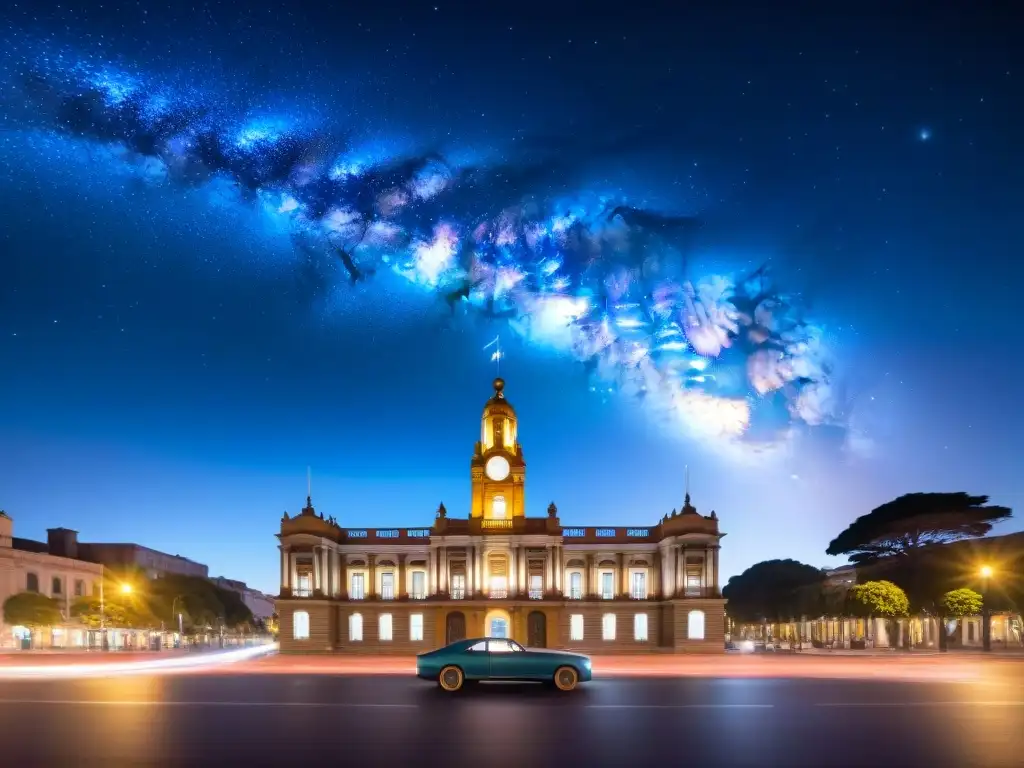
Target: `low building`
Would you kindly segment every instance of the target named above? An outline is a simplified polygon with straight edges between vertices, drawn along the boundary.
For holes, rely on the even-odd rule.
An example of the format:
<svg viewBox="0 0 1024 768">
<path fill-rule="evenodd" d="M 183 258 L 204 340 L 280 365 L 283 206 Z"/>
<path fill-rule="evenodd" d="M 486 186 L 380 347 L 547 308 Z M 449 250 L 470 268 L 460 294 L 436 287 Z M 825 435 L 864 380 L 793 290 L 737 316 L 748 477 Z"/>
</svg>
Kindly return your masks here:
<svg viewBox="0 0 1024 768">
<path fill-rule="evenodd" d="M 259 591 L 248 587 L 244 582 L 228 579 L 224 577 L 216 577 L 210 580 L 218 587 L 236 592 L 241 596 L 244 603 L 252 613 L 254 618 L 265 623 L 269 621 L 275 612 L 274 598 Z"/>
<path fill-rule="evenodd" d="M 103 565 L 84 560 L 61 546 L 69 532 L 64 529 L 49 529 L 46 543 L 13 536 L 13 519 L 4 512 L 0 512 L 0 605 L 13 595 L 26 591 L 39 593 L 55 599 L 59 604 L 67 625 L 52 628 L 44 634 L 37 631 L 33 637 L 26 627 L 6 626 L 0 611 L 0 648 L 22 647 L 30 637 L 33 647 L 80 647 L 88 645 L 88 631 L 70 620 L 71 604 L 76 598 L 99 594 L 104 571 Z"/>
<path fill-rule="evenodd" d="M 157 578 L 169 574 L 205 578 L 209 578 L 209 570 L 207 566 L 176 554 L 169 554 L 133 543 L 76 543 L 77 550 L 82 558 L 102 564 L 113 570 L 122 570 L 130 568 L 137 568 L 145 572 L 148 578 Z"/>
<path fill-rule="evenodd" d="M 526 468 L 515 411 L 504 395 L 504 381 L 498 378 L 483 411 L 479 435 L 470 464 L 470 504 L 464 517 L 450 516 L 442 503 L 429 527 L 381 529 L 342 527 L 335 519 L 316 512 L 309 497 L 303 510 L 293 518 L 286 513 L 280 525 L 281 589 L 277 603 L 283 652 L 406 653 L 423 651 L 467 636 L 509 637 L 531 647 L 563 648 L 591 652 L 724 652 L 724 604 L 719 587 L 719 552 L 722 536 L 715 513 L 699 515 L 687 492 L 683 506 L 650 527 L 563 526 L 553 502 L 544 516 L 528 517 L 525 502 Z"/>
</svg>

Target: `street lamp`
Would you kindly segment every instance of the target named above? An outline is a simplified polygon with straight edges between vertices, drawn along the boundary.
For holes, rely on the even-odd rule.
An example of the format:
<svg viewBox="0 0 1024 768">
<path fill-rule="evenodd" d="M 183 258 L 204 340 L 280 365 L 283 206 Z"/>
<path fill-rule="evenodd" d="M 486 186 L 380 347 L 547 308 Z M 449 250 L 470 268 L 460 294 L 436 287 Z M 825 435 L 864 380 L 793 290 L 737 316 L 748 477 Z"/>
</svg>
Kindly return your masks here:
<svg viewBox="0 0 1024 768">
<path fill-rule="evenodd" d="M 104 591 L 105 578 L 101 576 L 100 583 L 100 618 L 101 648 L 104 650 L 109 650 L 109 643 L 105 626 L 105 589 Z M 126 595 L 132 593 L 132 585 L 125 583 L 120 585 L 121 593 Z"/>
<path fill-rule="evenodd" d="M 983 602 L 982 607 L 982 639 L 984 651 L 991 651 L 991 622 L 989 616 L 989 608 L 987 598 L 989 580 L 993 574 L 993 569 L 988 565 L 983 565 L 980 569 L 979 573 L 981 577 L 982 593 Z"/>
<path fill-rule="evenodd" d="M 184 645 L 183 630 L 183 621 L 182 612 L 178 611 L 177 614 L 178 631 L 179 639 L 179 644 L 183 646 Z M 183 596 L 179 595 L 174 598 L 172 602 L 172 616 L 174 615 L 176 606 L 180 599 L 184 605 Z"/>
</svg>

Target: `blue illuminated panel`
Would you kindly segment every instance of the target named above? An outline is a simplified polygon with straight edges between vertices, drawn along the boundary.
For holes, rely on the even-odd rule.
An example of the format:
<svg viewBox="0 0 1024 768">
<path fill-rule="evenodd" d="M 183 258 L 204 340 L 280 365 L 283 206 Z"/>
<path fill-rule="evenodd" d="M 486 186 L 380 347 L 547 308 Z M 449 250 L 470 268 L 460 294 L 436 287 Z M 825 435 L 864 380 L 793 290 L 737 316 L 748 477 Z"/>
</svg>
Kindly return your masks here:
<svg viewBox="0 0 1024 768">
<path fill-rule="evenodd" d="M 429 537 L 431 533 L 430 529 L 407 529 L 407 537 L 414 538 Z"/>
<path fill-rule="evenodd" d="M 583 537 L 587 534 L 584 528 L 565 528 L 562 533 L 563 537 Z"/>
<path fill-rule="evenodd" d="M 595 530 L 595 535 L 598 537 L 614 537 L 617 535 L 615 529 L 611 528 L 600 528 Z"/>
<path fill-rule="evenodd" d="M 399 530 L 395 529 L 389 529 L 387 530 L 377 530 L 375 535 L 379 538 L 399 538 Z"/>
<path fill-rule="evenodd" d="M 367 530 L 363 529 L 356 530 L 350 530 L 346 531 L 347 538 L 367 538 L 368 534 Z"/>
<path fill-rule="evenodd" d="M 631 528 L 633 529 L 627 529 L 627 537 L 648 537 L 650 534 L 648 529 Z"/>
</svg>

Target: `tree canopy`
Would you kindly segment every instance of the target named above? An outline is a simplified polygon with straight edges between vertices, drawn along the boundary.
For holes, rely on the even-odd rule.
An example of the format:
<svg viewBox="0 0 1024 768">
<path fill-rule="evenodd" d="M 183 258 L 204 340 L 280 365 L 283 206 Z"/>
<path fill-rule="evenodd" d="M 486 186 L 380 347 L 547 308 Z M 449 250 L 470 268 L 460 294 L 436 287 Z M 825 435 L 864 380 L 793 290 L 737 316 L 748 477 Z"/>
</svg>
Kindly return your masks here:
<svg viewBox="0 0 1024 768">
<path fill-rule="evenodd" d="M 852 562 L 862 565 L 892 556 L 911 556 L 928 546 L 984 536 L 990 532 L 994 524 L 1008 519 L 1013 511 L 1006 507 L 988 504 L 989 496 L 973 496 L 964 492 L 950 493 L 917 493 L 907 494 L 880 506 L 858 518 L 832 541 L 827 550 L 828 555 L 847 555 Z"/>
<path fill-rule="evenodd" d="M 58 602 L 50 597 L 34 592 L 20 592 L 9 597 L 4 601 L 3 608 L 4 623 L 9 625 L 36 628 L 60 625 L 64 621 Z"/>
<path fill-rule="evenodd" d="M 954 617 L 960 617 L 981 614 L 983 606 L 983 598 L 981 594 L 968 588 L 960 588 L 945 593 L 940 602 L 941 607 L 945 616 Z"/>
<path fill-rule="evenodd" d="M 850 589 L 848 597 L 850 604 L 859 608 L 865 615 L 892 618 L 907 616 L 909 609 L 909 601 L 905 592 L 897 585 L 889 581 L 871 581 L 861 584 L 857 584 Z"/>
<path fill-rule="evenodd" d="M 730 616 L 738 621 L 788 621 L 804 615 L 817 615 L 822 612 L 818 604 L 825 575 L 820 569 L 791 559 L 763 561 L 752 566 L 737 576 L 731 577 L 723 592 L 723 596 L 728 600 L 727 609 Z"/>
</svg>

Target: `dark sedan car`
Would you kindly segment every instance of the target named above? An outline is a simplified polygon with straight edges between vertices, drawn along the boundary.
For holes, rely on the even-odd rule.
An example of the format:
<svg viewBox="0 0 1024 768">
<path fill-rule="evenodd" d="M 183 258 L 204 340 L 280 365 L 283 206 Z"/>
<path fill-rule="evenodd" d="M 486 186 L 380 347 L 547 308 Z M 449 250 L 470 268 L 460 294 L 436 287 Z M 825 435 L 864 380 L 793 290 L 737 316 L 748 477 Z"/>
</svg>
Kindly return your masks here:
<svg viewBox="0 0 1024 768">
<path fill-rule="evenodd" d="M 581 654 L 545 649 L 529 649 L 512 640 L 496 638 L 459 640 L 436 650 L 417 655 L 417 677 L 436 681 L 444 691 L 454 692 L 460 690 L 466 682 L 489 680 L 494 681 L 528 681 L 553 683 L 561 691 L 571 691 L 580 683 L 592 680 L 590 657 Z"/>
</svg>

